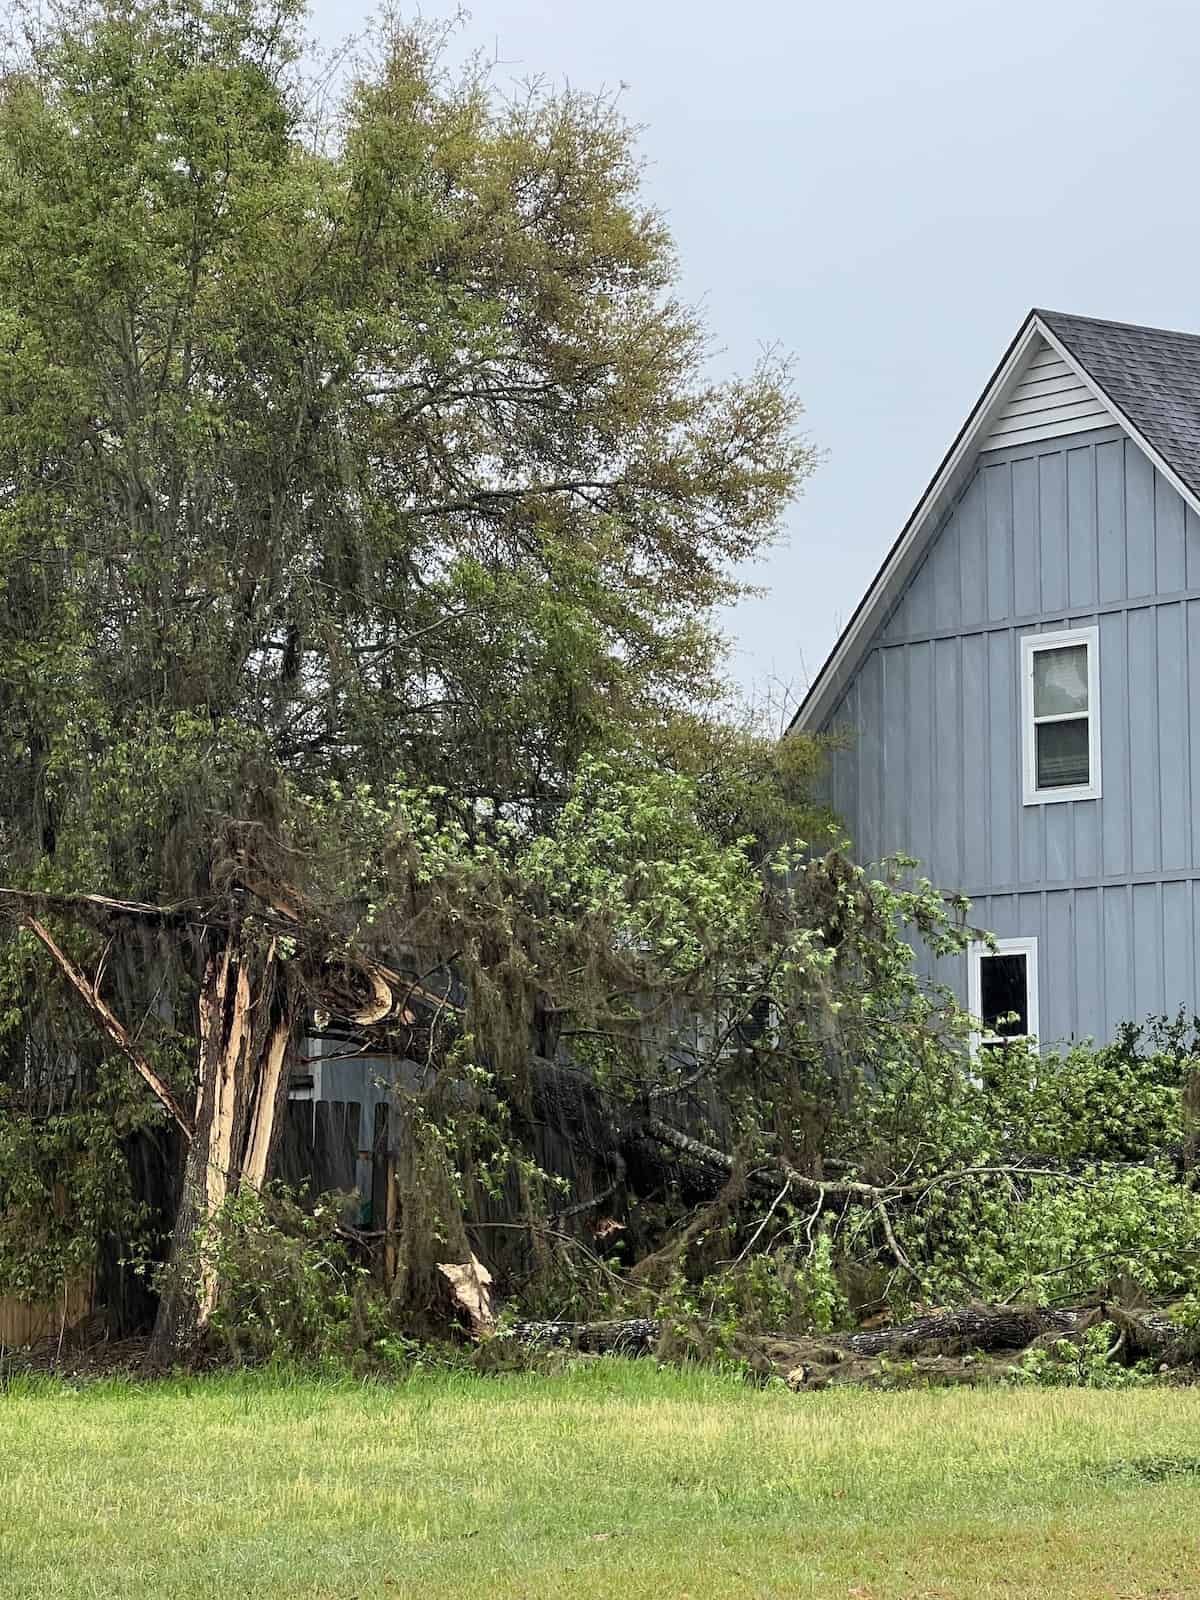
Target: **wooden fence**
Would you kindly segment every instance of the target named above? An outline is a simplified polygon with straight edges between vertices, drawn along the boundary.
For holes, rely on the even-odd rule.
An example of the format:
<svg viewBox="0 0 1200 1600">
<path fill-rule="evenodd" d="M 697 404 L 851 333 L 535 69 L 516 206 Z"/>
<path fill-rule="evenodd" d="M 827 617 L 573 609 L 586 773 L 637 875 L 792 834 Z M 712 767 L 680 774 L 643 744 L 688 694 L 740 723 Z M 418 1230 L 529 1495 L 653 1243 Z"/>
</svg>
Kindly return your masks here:
<svg viewBox="0 0 1200 1600">
<path fill-rule="evenodd" d="M 64 1284 L 55 1299 L 25 1301 L 13 1296 L 0 1296 L 0 1347 L 17 1348 L 58 1336 L 86 1318 L 94 1308 L 94 1280 L 90 1274 Z"/>
</svg>

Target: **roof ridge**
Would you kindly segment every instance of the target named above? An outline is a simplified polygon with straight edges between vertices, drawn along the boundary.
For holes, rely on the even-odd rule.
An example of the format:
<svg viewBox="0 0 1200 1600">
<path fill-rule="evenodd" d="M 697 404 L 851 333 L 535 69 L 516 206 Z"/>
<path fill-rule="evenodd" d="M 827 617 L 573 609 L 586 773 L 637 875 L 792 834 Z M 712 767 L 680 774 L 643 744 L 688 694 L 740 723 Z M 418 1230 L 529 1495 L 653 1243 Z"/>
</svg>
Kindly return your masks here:
<svg viewBox="0 0 1200 1600">
<path fill-rule="evenodd" d="M 1056 311 L 1040 307 L 1034 307 L 1031 314 L 1042 319 L 1060 319 L 1078 323 L 1083 323 L 1102 328 L 1122 329 L 1131 332 L 1167 335 L 1174 338 L 1200 339 L 1200 331 L 1169 328 L 1154 325 L 1138 324 L 1111 319 L 1092 317 L 1080 313 Z"/>
</svg>

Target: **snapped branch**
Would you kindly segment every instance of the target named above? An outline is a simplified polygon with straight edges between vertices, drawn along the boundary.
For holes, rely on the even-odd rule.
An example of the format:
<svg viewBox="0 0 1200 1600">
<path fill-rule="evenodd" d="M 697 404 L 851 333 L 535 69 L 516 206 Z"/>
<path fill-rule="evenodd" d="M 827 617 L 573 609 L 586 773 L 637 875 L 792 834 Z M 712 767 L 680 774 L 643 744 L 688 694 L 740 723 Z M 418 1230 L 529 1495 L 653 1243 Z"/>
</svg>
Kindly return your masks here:
<svg viewBox="0 0 1200 1600">
<path fill-rule="evenodd" d="M 48 930 L 36 917 L 28 916 L 22 922 L 45 948 L 67 979 L 72 989 L 105 1034 L 128 1059 L 175 1122 L 189 1143 L 193 1132 L 190 1118 L 168 1084 L 158 1073 L 99 994 L 97 988 L 59 946 Z"/>
</svg>

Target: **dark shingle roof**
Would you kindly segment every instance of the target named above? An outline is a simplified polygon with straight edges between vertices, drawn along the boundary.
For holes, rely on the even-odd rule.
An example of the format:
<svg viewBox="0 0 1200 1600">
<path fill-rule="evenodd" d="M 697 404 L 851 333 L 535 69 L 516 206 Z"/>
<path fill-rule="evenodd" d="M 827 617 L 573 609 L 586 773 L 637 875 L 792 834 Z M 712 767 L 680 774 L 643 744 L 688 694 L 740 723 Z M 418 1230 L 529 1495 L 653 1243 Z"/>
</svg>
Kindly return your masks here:
<svg viewBox="0 0 1200 1600">
<path fill-rule="evenodd" d="M 1040 310 L 1036 313 L 1149 443 L 1195 494 L 1200 495 L 1200 336 Z"/>
</svg>

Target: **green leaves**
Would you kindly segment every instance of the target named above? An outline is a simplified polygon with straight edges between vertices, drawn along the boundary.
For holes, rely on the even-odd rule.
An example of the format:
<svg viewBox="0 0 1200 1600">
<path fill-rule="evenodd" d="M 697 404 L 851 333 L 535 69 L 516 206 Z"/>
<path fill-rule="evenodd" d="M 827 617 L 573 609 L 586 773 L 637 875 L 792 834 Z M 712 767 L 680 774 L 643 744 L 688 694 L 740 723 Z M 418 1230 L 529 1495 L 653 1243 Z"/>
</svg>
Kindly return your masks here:
<svg viewBox="0 0 1200 1600">
<path fill-rule="evenodd" d="M 438 29 L 385 22 L 350 68 L 339 106 L 306 89 L 298 3 L 72 0 L 13 64 L 0 97 L 0 884 L 200 904 L 249 921 L 249 868 L 307 907 L 287 954 L 308 974 L 351 954 L 456 974 L 465 1009 L 429 1047 L 438 1069 L 470 1097 L 513 1092 L 537 1054 L 589 1029 L 623 1094 L 678 1068 L 681 1037 L 719 1038 L 768 991 L 799 1017 L 832 962 L 832 941 L 786 906 L 791 856 L 765 889 L 761 862 L 811 809 L 812 745 L 769 741 L 708 716 L 722 689 L 714 608 L 738 594 L 737 565 L 769 543 L 812 465 L 785 361 L 769 358 L 744 379 L 713 381 L 704 326 L 680 302 L 674 245 L 643 193 L 635 135 L 604 96 L 536 89 L 515 101 L 475 66 L 457 74 Z M 177 1071 L 194 1047 L 199 928 L 74 928 L 70 939 L 114 1006 Z M 23 1086 L 22 1036 L 77 1039 L 36 956 L 12 939 L 0 1013 L 21 1018 L 0 1038 L 0 1085 Z M 98 1066 L 95 1044 L 82 1052 L 77 1097 L 92 1104 Z"/>
<path fill-rule="evenodd" d="M 122 859 L 144 858 L 144 894 L 155 892 L 149 804 L 115 811 L 87 777 L 127 718 L 155 745 L 171 739 L 179 716 L 212 719 L 218 742 L 250 729 L 259 741 L 258 782 L 285 833 L 289 807 L 337 775 L 386 786 L 396 769 L 500 804 L 561 803 L 582 760 L 663 743 L 678 707 L 716 692 L 713 605 L 734 593 L 733 565 L 768 540 L 813 459 L 792 433 L 799 412 L 778 364 L 722 388 L 706 379 L 703 330 L 670 296 L 676 265 L 668 233 L 642 200 L 634 137 L 604 98 L 536 92 L 512 105 L 479 72 L 449 73 L 438 30 L 386 26 L 352 74 L 335 138 L 315 129 L 296 63 L 299 9 L 228 0 L 112 8 L 82 0 L 42 37 L 0 97 L 0 496 L 1 719 L 33 742 L 0 778 L 1 809 L 16 820 L 3 870 L 27 866 L 41 830 L 26 801 L 48 763 L 71 775 L 57 793 L 54 840 L 109 838 Z M 217 817 L 238 820 L 238 789 L 218 794 L 200 742 L 180 741 L 179 767 L 209 799 L 188 830 L 197 858 L 212 854 Z"/>
</svg>

